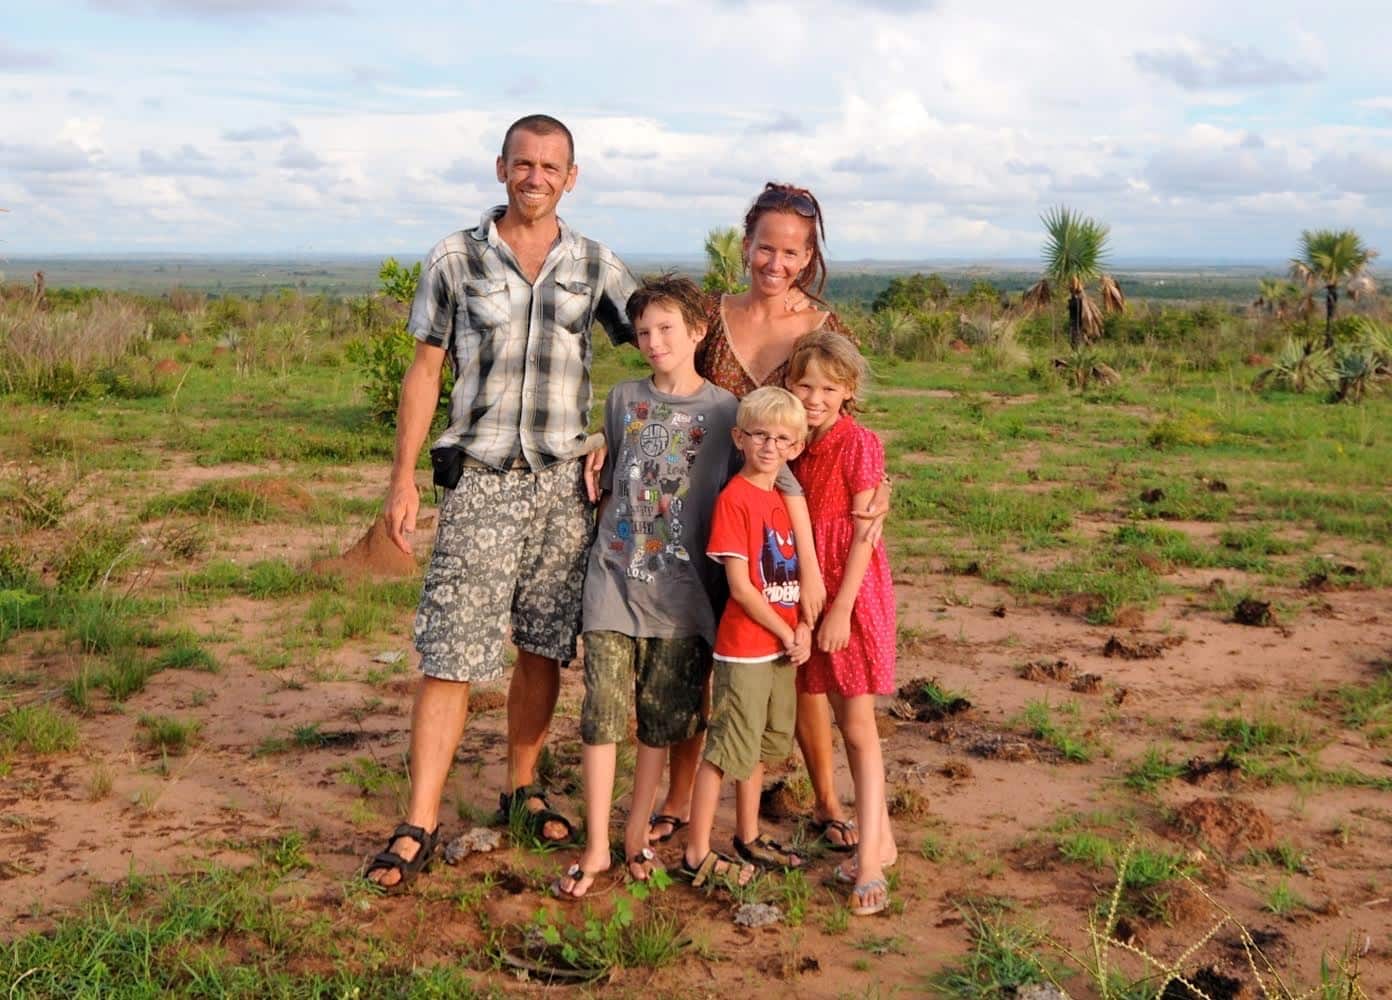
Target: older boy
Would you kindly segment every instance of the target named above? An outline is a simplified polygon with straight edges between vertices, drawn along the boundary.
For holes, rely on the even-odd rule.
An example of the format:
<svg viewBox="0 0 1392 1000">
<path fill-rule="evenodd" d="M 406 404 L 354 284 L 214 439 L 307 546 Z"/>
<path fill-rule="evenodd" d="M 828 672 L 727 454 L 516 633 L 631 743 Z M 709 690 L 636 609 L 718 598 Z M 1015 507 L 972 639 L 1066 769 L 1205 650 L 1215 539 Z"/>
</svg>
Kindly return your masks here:
<svg viewBox="0 0 1392 1000">
<path fill-rule="evenodd" d="M 703 294 L 690 279 L 666 276 L 648 281 L 627 300 L 639 350 L 652 369 L 651 377 L 615 385 L 606 399 L 604 429 L 608 454 L 601 473 L 602 503 L 597 538 L 591 550 L 583 598 L 586 693 L 581 714 L 582 758 L 587 836 L 585 851 L 552 889 L 563 898 L 580 898 L 610 865 L 609 826 L 618 742 L 626 737 L 635 702 L 639 743 L 632 804 L 624 838 L 630 877 L 645 881 L 655 858 L 647 845 L 648 819 L 669 747 L 695 735 L 701 727 L 701 707 L 716 625 L 709 592 L 719 579 L 713 563 L 703 558 L 714 499 L 732 472 L 731 434 L 738 405 L 734 396 L 704 380 L 695 370 L 694 353 L 705 334 Z"/>
<path fill-rule="evenodd" d="M 758 832 L 758 803 L 764 763 L 783 760 L 791 751 L 795 714 L 794 668 L 810 656 L 810 628 L 797 617 L 800 593 L 796 547 L 785 501 L 774 485 L 781 467 L 801 451 L 807 424 L 802 404 L 783 388 L 765 387 L 748 394 L 740 404 L 733 439 L 745 463 L 717 500 L 706 554 L 723 565 L 730 593 L 715 639 L 713 707 L 704 758 L 694 788 L 689 836 L 679 874 L 697 886 L 732 872 L 735 862 L 710 850 L 710 839 L 721 785 L 726 774 L 736 778 L 736 852 L 747 861 L 766 866 L 798 867 L 803 859 Z M 735 878 L 742 885 L 753 876 L 753 867 L 745 864 Z"/>
</svg>

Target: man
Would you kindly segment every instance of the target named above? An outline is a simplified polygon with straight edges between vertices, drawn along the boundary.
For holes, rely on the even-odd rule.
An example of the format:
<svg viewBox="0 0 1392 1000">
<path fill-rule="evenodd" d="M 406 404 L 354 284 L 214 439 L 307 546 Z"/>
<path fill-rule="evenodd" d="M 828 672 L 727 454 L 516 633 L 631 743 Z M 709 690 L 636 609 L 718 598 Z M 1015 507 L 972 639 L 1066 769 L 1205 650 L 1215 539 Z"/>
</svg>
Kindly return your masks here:
<svg viewBox="0 0 1392 1000">
<path fill-rule="evenodd" d="M 551 810 L 542 790 L 533 786 L 536 764 L 556 704 L 561 663 L 573 658 L 593 515 L 583 466 L 590 404 L 590 328 L 599 321 L 615 344 L 634 338 L 623 309 L 637 283 L 612 251 L 570 230 L 556 215 L 557 204 L 578 180 L 571 134 L 563 123 L 535 114 L 509 127 L 495 168 L 508 202 L 485 213 L 478 227 L 453 233 L 431 249 L 408 321 L 417 349 L 403 382 L 386 520 L 390 538 L 408 554 L 419 505 L 413 473 L 437 403 L 442 365 L 448 357 L 455 374 L 449 426 L 433 450 L 438 478 L 457 479 L 440 509 L 436 540 L 414 626 L 422 673 L 413 707 L 410 746 L 411 797 L 406 818 L 364 874 L 385 889 L 402 889 L 428 862 L 436 846 L 439 808 L 447 773 L 465 725 L 470 684 L 500 677 L 508 628 L 518 652 L 508 694 L 508 790 L 502 802 L 545 840 L 565 843 L 575 832 L 568 820 Z"/>
</svg>

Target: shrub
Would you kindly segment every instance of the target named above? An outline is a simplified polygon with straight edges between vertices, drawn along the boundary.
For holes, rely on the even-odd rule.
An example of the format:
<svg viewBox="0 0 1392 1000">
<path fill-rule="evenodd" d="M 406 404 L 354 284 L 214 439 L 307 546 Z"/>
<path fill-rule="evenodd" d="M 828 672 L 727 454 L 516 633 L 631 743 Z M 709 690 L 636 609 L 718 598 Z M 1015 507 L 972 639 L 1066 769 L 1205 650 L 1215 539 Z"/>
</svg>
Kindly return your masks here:
<svg viewBox="0 0 1392 1000">
<path fill-rule="evenodd" d="M 105 296 L 93 298 L 68 311 L 39 311 L 12 303 L 0 308 L 0 370 L 4 391 L 59 405 L 102 395 L 109 388 L 104 376 L 143 343 L 147 328 L 143 313 L 136 305 L 119 298 Z"/>
</svg>

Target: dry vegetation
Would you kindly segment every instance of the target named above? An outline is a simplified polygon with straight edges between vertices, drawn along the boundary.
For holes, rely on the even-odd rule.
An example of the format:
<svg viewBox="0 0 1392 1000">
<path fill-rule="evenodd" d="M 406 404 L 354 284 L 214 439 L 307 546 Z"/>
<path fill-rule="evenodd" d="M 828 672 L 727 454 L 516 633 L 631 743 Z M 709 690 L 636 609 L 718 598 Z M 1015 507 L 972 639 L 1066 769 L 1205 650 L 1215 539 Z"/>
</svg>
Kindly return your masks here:
<svg viewBox="0 0 1392 1000">
<path fill-rule="evenodd" d="M 361 537 L 376 516 L 391 448 L 390 429 L 374 419 L 396 363 L 401 306 L 389 296 L 344 303 L 287 294 L 261 300 L 115 296 L 8 288 L 0 305 L 3 467 L 0 471 L 0 877 L 6 885 L 0 979 L 10 996 L 456 996 L 543 992 L 540 982 L 583 982 L 602 995 L 717 996 L 744 989 L 803 996 L 1013 997 L 1017 986 L 1057 979 L 1074 997 L 1377 997 L 1391 993 L 1392 543 L 1392 404 L 1375 369 L 1354 402 L 1329 403 L 1339 383 L 1254 377 L 1280 365 L 1281 344 L 1320 336 L 1307 319 L 1220 307 L 1131 305 L 1091 348 L 1067 351 L 1057 310 L 1024 319 L 980 288 L 852 316 L 879 376 L 866 420 L 884 435 L 895 484 L 891 540 L 901 610 L 901 691 L 881 719 L 900 844 L 888 916 L 851 919 L 823 853 L 808 875 L 766 876 L 735 899 L 670 886 L 646 894 L 605 878 L 584 908 L 546 901 L 543 889 L 569 858 L 519 841 L 435 870 L 411 896 L 380 898 L 352 877 L 401 812 L 413 666 L 407 639 L 419 578 L 375 576 L 371 557 L 327 562 Z M 502 776 L 502 695 L 480 689 L 447 794 L 447 835 L 490 822 Z M 577 813 L 579 671 L 567 672 L 545 772 L 558 804 Z M 772 825 L 786 839 L 806 837 L 807 777 L 790 761 Z M 1335 331 L 1346 352 L 1387 328 L 1374 303 Z M 782 923 L 752 932 L 731 923 L 735 902 L 776 903 Z M 600 388 L 642 369 L 636 354 L 597 347 Z"/>
</svg>

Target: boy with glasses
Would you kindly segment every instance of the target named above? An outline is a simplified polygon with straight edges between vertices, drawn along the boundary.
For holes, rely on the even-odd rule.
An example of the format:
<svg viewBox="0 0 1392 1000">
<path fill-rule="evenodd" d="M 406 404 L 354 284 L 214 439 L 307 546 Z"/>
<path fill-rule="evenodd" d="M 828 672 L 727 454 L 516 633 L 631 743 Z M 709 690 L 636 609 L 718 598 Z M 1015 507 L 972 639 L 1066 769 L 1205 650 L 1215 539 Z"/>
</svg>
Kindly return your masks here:
<svg viewBox="0 0 1392 1000">
<path fill-rule="evenodd" d="M 747 395 L 739 406 L 733 437 L 745 463 L 716 500 L 706 553 L 723 565 L 731 594 L 718 626 L 714 650 L 713 705 L 703 763 L 695 778 L 689 834 L 679 875 L 697 887 L 721 877 L 743 885 L 753 876 L 754 866 L 796 868 L 805 860 L 759 832 L 758 807 L 764 763 L 781 761 L 791 752 L 796 706 L 793 671 L 810 655 L 811 632 L 799 618 L 798 559 L 786 503 L 774 485 L 780 469 L 801 451 L 807 424 L 803 405 L 784 388 L 763 387 Z M 736 778 L 736 830 L 733 845 L 745 866 L 710 849 L 710 839 L 721 786 L 727 774 Z"/>
</svg>

